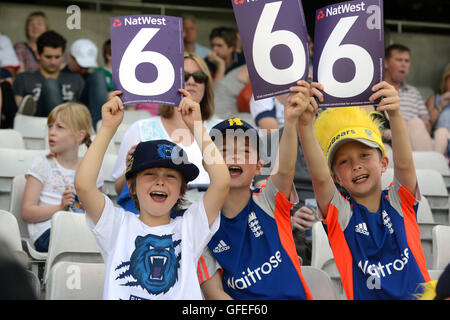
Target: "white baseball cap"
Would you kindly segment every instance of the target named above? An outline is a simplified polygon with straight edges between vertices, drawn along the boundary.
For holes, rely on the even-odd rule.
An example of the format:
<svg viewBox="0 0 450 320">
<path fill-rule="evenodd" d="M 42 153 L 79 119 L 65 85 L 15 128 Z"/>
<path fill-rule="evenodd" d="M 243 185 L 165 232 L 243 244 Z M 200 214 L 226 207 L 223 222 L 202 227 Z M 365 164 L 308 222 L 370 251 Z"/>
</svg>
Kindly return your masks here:
<svg viewBox="0 0 450 320">
<path fill-rule="evenodd" d="M 78 39 L 72 44 L 70 52 L 80 66 L 81 67 L 85 68 L 98 67 L 97 60 L 96 62 L 98 50 L 95 44 L 91 40 L 87 39 Z"/>
</svg>

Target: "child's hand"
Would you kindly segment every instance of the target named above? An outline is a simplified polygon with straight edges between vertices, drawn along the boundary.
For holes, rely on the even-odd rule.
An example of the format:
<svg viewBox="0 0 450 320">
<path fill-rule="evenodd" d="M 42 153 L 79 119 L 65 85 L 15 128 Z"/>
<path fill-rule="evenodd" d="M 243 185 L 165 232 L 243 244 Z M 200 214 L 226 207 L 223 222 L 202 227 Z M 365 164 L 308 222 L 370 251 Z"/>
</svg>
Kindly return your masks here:
<svg viewBox="0 0 450 320">
<path fill-rule="evenodd" d="M 310 104 L 310 84 L 303 80 L 297 81 L 297 86 L 291 87 L 289 95 L 287 99 L 287 103 L 285 105 L 284 111 L 285 123 L 297 121 L 299 117 L 303 114 Z"/>
<path fill-rule="evenodd" d="M 116 129 L 122 121 L 124 114 L 124 108 L 123 103 L 119 97 L 123 93 L 119 90 L 110 93 L 110 98 L 102 107 L 102 127 L 107 127 Z"/>
<path fill-rule="evenodd" d="M 185 97 L 181 101 L 178 107 L 178 111 L 181 113 L 183 120 L 188 127 L 193 133 L 194 127 L 196 121 L 202 122 L 202 118 L 200 108 L 200 104 L 191 99 L 191 94 L 187 90 L 183 89 L 178 89 Z"/>
<path fill-rule="evenodd" d="M 400 109 L 400 101 L 397 90 L 395 88 L 385 81 L 379 83 L 372 87 L 372 91 L 376 92 L 370 96 L 369 100 L 373 102 L 374 101 L 379 98 L 382 98 L 376 110 L 381 112 L 386 111 L 390 115 L 399 111 Z"/>
<path fill-rule="evenodd" d="M 313 82 L 309 85 L 310 87 L 309 104 L 305 111 L 301 114 L 298 120 L 299 125 L 306 126 L 312 124 L 314 120 L 318 110 L 318 104 L 314 96 L 318 98 L 320 100 L 318 101 L 323 101 L 323 95 L 321 91 L 323 88 L 322 84 L 321 84 L 317 82 Z"/>
<path fill-rule="evenodd" d="M 65 191 L 63 192 L 61 201 L 60 206 L 61 210 L 68 210 L 70 206 L 74 203 L 75 198 L 73 192 L 74 191 L 67 186 L 65 187 Z"/>
</svg>

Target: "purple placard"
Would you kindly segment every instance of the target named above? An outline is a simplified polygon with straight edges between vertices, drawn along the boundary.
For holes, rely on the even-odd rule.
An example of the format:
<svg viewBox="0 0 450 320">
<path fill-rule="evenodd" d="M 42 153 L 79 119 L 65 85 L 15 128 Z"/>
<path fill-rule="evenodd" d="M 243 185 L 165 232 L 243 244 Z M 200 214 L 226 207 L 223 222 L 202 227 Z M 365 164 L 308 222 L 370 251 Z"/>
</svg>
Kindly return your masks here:
<svg viewBox="0 0 450 320">
<path fill-rule="evenodd" d="M 364 105 L 374 104 L 367 99 L 373 94 L 371 87 L 384 79 L 384 34 L 383 11 L 383 0 L 360 0 L 339 3 L 327 6 L 316 11 L 316 15 L 314 47 L 314 57 L 313 80 L 320 82 L 324 85 L 324 103 L 319 103 L 319 107 L 330 107 Z"/>
<path fill-rule="evenodd" d="M 307 78 L 309 65 L 309 56 L 307 30 L 301 0 L 294 1 L 290 0 L 277 1 L 269 0 L 231 0 L 240 35 L 255 101 L 289 92 L 289 88 L 299 80 Z"/>
<path fill-rule="evenodd" d="M 123 92 L 121 98 L 125 105 L 142 103 L 163 104 L 177 106 L 181 100 L 182 96 L 177 90 L 184 87 L 184 51 L 182 23 L 182 18 L 159 15 L 133 15 L 131 16 L 114 17 L 110 20 L 113 84 L 115 89 Z"/>
</svg>

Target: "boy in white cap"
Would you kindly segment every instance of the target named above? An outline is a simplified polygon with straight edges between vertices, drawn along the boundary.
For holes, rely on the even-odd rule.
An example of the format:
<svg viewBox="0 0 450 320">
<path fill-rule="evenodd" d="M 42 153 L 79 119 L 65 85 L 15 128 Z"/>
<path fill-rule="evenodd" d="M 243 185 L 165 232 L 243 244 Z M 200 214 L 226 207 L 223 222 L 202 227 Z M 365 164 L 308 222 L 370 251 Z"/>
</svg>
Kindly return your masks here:
<svg viewBox="0 0 450 320">
<path fill-rule="evenodd" d="M 425 264 L 425 258 L 420 242 L 420 234 L 416 218 L 417 206 L 420 196 L 408 133 L 400 109 L 398 93 L 391 85 L 384 81 L 371 88 L 374 92 L 369 101 L 381 100 L 377 107 L 377 111 L 386 111 L 389 117 L 392 134 L 392 143 L 394 167 L 394 181 L 386 190 L 382 190 L 381 176 L 387 169 L 389 160 L 386 156 L 378 125 L 364 108 L 356 107 L 331 108 L 322 112 L 314 123 L 315 115 L 318 107 L 315 98 L 310 99 L 315 111 L 299 120 L 299 131 L 302 146 L 311 177 L 318 205 L 340 275 L 347 299 L 413 299 L 418 290 L 419 284 L 430 280 Z M 312 92 L 322 102 L 322 85 L 314 82 Z M 344 197 L 336 188 L 335 181 L 349 194 Z"/>
<path fill-rule="evenodd" d="M 71 71 L 80 74 L 86 81 L 89 76 L 89 68 L 94 68 L 98 67 L 97 60 L 97 56 L 98 50 L 95 44 L 91 40 L 87 39 L 78 39 L 71 45 L 69 62 L 67 68 Z"/>
</svg>

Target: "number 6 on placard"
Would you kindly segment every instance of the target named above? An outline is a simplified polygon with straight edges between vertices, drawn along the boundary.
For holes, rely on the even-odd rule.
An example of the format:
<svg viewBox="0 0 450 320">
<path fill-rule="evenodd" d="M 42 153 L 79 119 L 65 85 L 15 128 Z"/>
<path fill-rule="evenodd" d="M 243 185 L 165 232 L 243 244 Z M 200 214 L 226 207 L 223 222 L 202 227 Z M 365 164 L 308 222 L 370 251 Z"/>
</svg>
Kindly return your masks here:
<svg viewBox="0 0 450 320">
<path fill-rule="evenodd" d="M 284 85 L 299 80 L 305 71 L 306 65 L 306 57 L 303 43 L 295 33 L 287 30 L 282 30 L 272 31 L 276 19 L 282 3 L 282 1 L 267 3 L 264 7 L 256 28 L 253 42 L 252 53 L 254 65 L 256 70 L 260 77 L 271 84 L 280 85 Z M 274 66 L 270 57 L 271 49 L 278 45 L 285 45 L 290 49 L 293 59 L 292 65 L 284 69 L 279 69 Z"/>
<path fill-rule="evenodd" d="M 175 72 L 172 63 L 163 55 L 157 52 L 151 51 L 142 51 L 148 43 L 156 34 L 161 29 L 157 28 L 142 28 L 135 36 L 126 49 L 120 62 L 119 71 L 119 80 L 124 89 L 133 94 L 147 96 L 154 96 L 162 94 L 170 90 L 175 80 Z M 136 68 L 143 63 L 151 63 L 157 68 L 157 79 L 149 83 L 139 81 L 136 77 Z"/>
<path fill-rule="evenodd" d="M 374 65 L 371 56 L 365 49 L 360 46 L 352 44 L 340 44 L 350 29 L 358 18 L 357 16 L 353 16 L 340 19 L 338 23 L 330 35 L 324 47 L 321 55 L 319 61 L 317 73 L 318 81 L 324 85 L 325 91 L 329 95 L 340 98 L 346 98 L 358 95 L 365 91 L 369 86 L 372 81 L 374 73 Z M 333 74 L 333 66 L 338 59 L 347 58 L 353 61 L 355 68 L 355 74 L 352 80 L 348 82 L 340 82 L 336 80 Z"/>
</svg>

